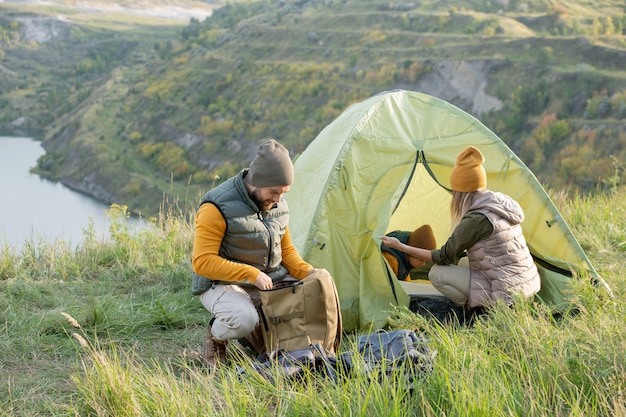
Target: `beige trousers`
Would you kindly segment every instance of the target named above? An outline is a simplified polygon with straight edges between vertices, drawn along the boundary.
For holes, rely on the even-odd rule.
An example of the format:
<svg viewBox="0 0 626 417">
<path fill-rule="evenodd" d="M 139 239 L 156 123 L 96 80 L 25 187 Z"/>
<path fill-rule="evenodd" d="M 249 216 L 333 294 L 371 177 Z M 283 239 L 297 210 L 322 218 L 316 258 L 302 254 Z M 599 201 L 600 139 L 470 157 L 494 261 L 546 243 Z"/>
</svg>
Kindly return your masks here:
<svg viewBox="0 0 626 417">
<path fill-rule="evenodd" d="M 260 293 L 257 287 L 221 284 L 213 286 L 199 296 L 201 302 L 215 319 L 211 326 L 212 336 L 216 339 L 222 341 L 233 339 L 247 338 L 260 323 L 259 311 L 261 304 Z M 294 277 L 288 275 L 276 285 L 297 281 Z"/>
<path fill-rule="evenodd" d="M 212 315 L 215 319 L 211 327 L 211 331 L 214 338 L 221 341 L 244 338 L 250 334 L 256 327 L 259 323 L 259 316 L 256 306 L 260 305 L 259 289 L 251 288 L 234 285 L 221 285 L 214 285 L 199 296 L 200 300 L 203 305 Z"/>
<path fill-rule="evenodd" d="M 429 272 L 429 279 L 434 287 L 444 295 L 458 305 L 463 306 L 467 303 L 469 294 L 470 280 L 470 276 L 469 263 L 466 256 L 459 261 L 457 265 L 434 265 Z"/>
</svg>

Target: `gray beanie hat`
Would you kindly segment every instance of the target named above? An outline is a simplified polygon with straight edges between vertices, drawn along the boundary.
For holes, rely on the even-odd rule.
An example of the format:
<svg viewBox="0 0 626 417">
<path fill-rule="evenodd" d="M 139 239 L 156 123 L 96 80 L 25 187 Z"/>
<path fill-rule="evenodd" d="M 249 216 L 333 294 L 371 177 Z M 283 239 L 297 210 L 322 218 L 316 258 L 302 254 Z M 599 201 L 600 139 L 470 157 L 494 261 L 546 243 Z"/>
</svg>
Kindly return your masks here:
<svg viewBox="0 0 626 417">
<path fill-rule="evenodd" d="M 246 178 L 249 184 L 256 187 L 266 187 L 292 185 L 294 177 L 294 168 L 288 150 L 282 145 L 273 139 L 269 139 L 258 146 L 257 154 L 250 164 L 248 173 Z"/>
</svg>

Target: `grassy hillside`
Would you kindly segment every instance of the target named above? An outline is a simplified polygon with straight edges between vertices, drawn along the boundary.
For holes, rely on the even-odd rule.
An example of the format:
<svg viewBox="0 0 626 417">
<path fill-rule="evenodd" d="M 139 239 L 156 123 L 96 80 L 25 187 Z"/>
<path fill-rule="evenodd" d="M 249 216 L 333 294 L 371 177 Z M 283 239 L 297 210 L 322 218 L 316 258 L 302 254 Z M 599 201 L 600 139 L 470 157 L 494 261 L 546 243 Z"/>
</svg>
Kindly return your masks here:
<svg viewBox="0 0 626 417">
<path fill-rule="evenodd" d="M 475 115 L 519 154 L 547 187 L 585 192 L 622 182 L 626 153 L 626 40 L 624 3 L 616 0 L 587 2 L 499 1 L 392 3 L 378 0 L 356 1 L 307 1 L 230 2 L 205 20 L 193 19 L 189 25 L 174 25 L 139 19 L 74 19 L 69 37 L 40 43 L 23 41 L 15 12 L 5 13 L 2 25 L 5 45 L 0 70 L 12 76 L 0 81 L 0 96 L 5 110 L 0 117 L 2 133 L 31 132 L 43 140 L 48 154 L 39 162 L 38 172 L 110 203 L 125 203 L 133 210 L 154 216 L 163 204 L 193 207 L 200 193 L 248 164 L 260 139 L 273 136 L 288 146 L 294 156 L 346 107 L 382 91 L 399 88 L 415 90 L 440 97 Z"/>
<path fill-rule="evenodd" d="M 108 243 L 89 238 L 76 250 L 64 246 L 32 243 L 18 255 L 6 249 L 0 256 L 0 373 L 0 416 L 247 416 L 251 415 L 320 416 L 406 416 L 411 415 L 436 416 L 623 416 L 626 412 L 623 389 L 626 376 L 626 312 L 622 301 L 626 295 L 624 254 L 626 247 L 626 189 L 622 187 L 590 198 L 583 196 L 568 197 L 562 193 L 551 196 L 601 276 L 613 290 L 613 300 L 603 290 L 590 288 L 586 280 L 575 281 L 573 305 L 580 313 L 554 319 L 541 305 L 529 303 L 500 309 L 470 327 L 435 322 L 401 309 L 390 309 L 389 328 L 412 329 L 428 340 L 430 348 L 437 351 L 433 372 L 414 382 L 411 391 L 397 372 L 370 379 L 351 374 L 335 384 L 310 373 L 299 383 L 281 380 L 270 383 L 252 372 L 248 353 L 236 344 L 229 344 L 230 366 L 212 375 L 198 361 L 209 315 L 189 290 L 192 229 L 184 214 L 163 214 L 151 229 L 136 235 L 128 232 L 123 207 L 112 207 L 112 215 L 117 218 Z M 344 336 L 340 352 L 350 351 L 355 334 Z M 247 375 L 239 376 L 238 369 L 247 369 Z"/>
</svg>

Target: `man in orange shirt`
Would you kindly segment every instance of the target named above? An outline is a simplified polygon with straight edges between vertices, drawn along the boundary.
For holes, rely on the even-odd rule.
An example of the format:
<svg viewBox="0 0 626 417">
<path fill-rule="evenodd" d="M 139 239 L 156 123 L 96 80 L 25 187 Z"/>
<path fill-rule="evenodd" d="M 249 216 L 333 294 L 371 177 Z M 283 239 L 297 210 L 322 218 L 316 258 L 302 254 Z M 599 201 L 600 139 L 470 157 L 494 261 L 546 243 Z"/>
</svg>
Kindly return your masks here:
<svg viewBox="0 0 626 417">
<path fill-rule="evenodd" d="M 260 354 L 263 350 L 263 342 L 260 336 L 258 309 L 260 305 L 259 290 L 270 290 L 275 283 L 288 279 L 302 279 L 316 270 L 302 259 L 292 243 L 289 232 L 289 210 L 283 195 L 290 189 L 294 176 L 293 165 L 287 149 L 276 141 L 271 139 L 262 143 L 249 167 L 206 193 L 202 198 L 197 211 L 192 259 L 193 274 L 192 281 L 192 293 L 198 295 L 203 305 L 211 314 L 205 344 L 204 360 L 210 368 L 226 361 L 226 344 L 229 339 L 246 339 Z"/>
</svg>

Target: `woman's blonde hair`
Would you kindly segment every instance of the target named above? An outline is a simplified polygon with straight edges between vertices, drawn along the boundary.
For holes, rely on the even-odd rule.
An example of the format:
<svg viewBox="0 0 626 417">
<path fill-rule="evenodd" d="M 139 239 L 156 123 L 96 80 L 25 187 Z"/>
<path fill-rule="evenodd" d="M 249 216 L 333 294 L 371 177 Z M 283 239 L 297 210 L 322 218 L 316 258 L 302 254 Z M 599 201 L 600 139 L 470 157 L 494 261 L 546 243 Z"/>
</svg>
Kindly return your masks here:
<svg viewBox="0 0 626 417">
<path fill-rule="evenodd" d="M 451 214 L 451 229 L 454 230 L 459 223 L 461 219 L 465 214 L 473 203 L 474 197 L 477 193 L 481 192 L 481 190 L 470 192 L 462 192 L 452 190 L 452 197 L 450 206 Z"/>
</svg>

